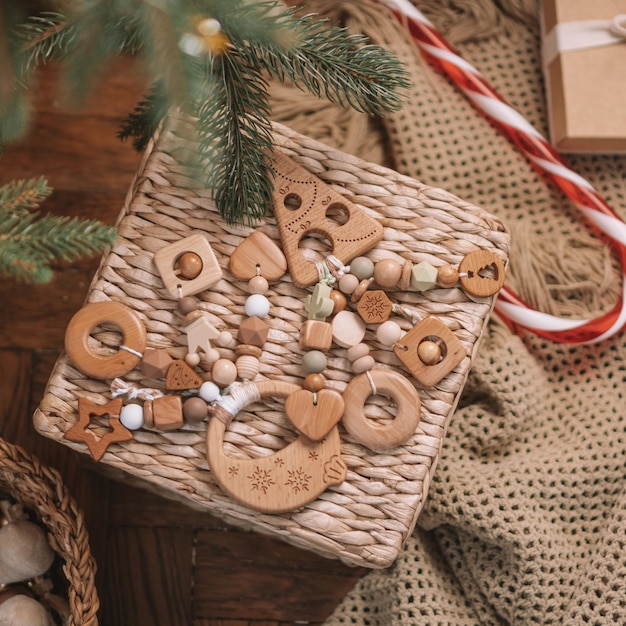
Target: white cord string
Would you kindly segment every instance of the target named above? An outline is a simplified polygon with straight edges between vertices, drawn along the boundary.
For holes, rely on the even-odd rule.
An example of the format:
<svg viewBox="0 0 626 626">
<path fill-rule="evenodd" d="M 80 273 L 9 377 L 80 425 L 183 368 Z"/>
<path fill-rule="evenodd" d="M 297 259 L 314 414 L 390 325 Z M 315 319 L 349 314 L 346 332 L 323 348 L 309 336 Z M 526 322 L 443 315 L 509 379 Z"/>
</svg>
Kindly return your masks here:
<svg viewBox="0 0 626 626">
<path fill-rule="evenodd" d="M 150 401 L 165 395 L 160 390 L 148 388 L 141 388 L 133 386 L 119 378 L 115 378 L 111 383 L 111 393 L 113 398 L 116 398 L 120 396 L 127 396 L 129 400 L 138 399 Z"/>
<path fill-rule="evenodd" d="M 261 397 L 256 384 L 252 383 L 234 383 L 228 389 L 227 394 L 221 395 L 215 402 L 216 405 L 222 408 L 234 417 L 242 409 L 253 402 L 258 401 Z"/>
<path fill-rule="evenodd" d="M 119 346 L 119 350 L 124 350 L 136 356 L 141 359 L 143 358 L 143 353 L 140 352 L 129 347 L 124 344 L 123 344 Z"/>
</svg>

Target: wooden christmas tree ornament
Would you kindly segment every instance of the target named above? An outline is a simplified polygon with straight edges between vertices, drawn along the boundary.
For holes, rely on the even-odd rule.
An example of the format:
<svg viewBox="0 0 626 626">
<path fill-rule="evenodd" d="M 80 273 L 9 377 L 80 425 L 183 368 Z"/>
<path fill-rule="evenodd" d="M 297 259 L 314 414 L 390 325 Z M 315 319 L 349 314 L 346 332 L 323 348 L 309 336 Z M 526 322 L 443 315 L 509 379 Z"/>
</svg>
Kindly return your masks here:
<svg viewBox="0 0 626 626">
<path fill-rule="evenodd" d="M 291 277 L 296 286 L 303 288 L 316 283 L 319 278 L 316 263 L 304 257 L 300 249 L 300 241 L 309 234 L 321 235 L 329 241 L 332 249 L 331 254 L 346 264 L 352 259 L 368 251 L 383 238 L 383 229 L 381 223 L 370 217 L 340 194 L 281 152 L 275 150 L 275 174 L 274 211 Z"/>
</svg>

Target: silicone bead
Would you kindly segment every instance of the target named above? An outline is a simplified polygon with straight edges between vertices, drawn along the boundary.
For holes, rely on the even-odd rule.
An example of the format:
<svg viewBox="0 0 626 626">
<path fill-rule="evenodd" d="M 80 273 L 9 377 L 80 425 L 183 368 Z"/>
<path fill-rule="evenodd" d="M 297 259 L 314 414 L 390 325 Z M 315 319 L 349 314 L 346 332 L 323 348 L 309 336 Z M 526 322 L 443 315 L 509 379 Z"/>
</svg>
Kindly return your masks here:
<svg viewBox="0 0 626 626">
<path fill-rule="evenodd" d="M 372 277 L 375 271 L 374 264 L 369 258 L 361 256 L 356 258 L 351 261 L 350 266 L 350 272 L 356 276 L 360 280 L 366 279 Z"/>
<path fill-rule="evenodd" d="M 193 252 L 186 252 L 177 260 L 177 268 L 180 276 L 185 279 L 192 280 L 198 277 L 202 271 L 203 265 L 201 257 L 197 254 Z"/>
<path fill-rule="evenodd" d="M 366 355 L 359 358 L 352 363 L 352 369 L 354 373 L 358 374 L 363 373 L 372 369 L 375 364 L 374 358 L 370 355 Z"/>
<path fill-rule="evenodd" d="M 381 324 L 376 331 L 376 337 L 381 344 L 385 346 L 392 346 L 399 340 L 403 332 L 400 326 L 395 322 L 390 320 Z"/>
<path fill-rule="evenodd" d="M 262 276 L 258 275 L 250 279 L 248 283 L 248 291 L 252 294 L 264 294 L 268 292 L 269 288 L 269 284 L 266 278 Z"/>
<path fill-rule="evenodd" d="M 205 381 L 199 389 L 199 397 L 206 402 L 210 403 L 216 400 L 220 395 L 220 389 L 215 383 L 210 381 Z"/>
<path fill-rule="evenodd" d="M 186 315 L 198 309 L 198 305 L 197 301 L 194 297 L 190 296 L 185 296 L 179 300 L 178 305 L 178 310 L 182 315 Z"/>
<path fill-rule="evenodd" d="M 199 365 L 201 358 L 199 353 L 195 352 L 193 353 L 188 353 L 185 357 L 185 362 L 192 367 L 195 367 Z"/>
<path fill-rule="evenodd" d="M 327 359 L 324 353 L 318 350 L 313 350 L 304 354 L 302 361 L 303 368 L 307 374 L 322 372 L 327 366 Z"/>
<path fill-rule="evenodd" d="M 394 288 L 398 283 L 402 274 L 402 265 L 393 259 L 383 259 L 376 263 L 373 276 L 376 282 L 379 285 L 384 288 Z"/>
<path fill-rule="evenodd" d="M 346 357 L 352 362 L 353 362 L 362 357 L 369 355 L 370 349 L 368 345 L 364 343 L 359 343 L 349 348 L 346 352 Z"/>
<path fill-rule="evenodd" d="M 219 360 L 221 356 L 219 352 L 219 351 L 214 348 L 210 348 L 207 352 L 205 352 L 204 358 L 203 360 L 208 364 L 212 364 Z"/>
<path fill-rule="evenodd" d="M 333 337 L 334 341 L 341 347 L 348 348 L 361 342 L 365 334 L 366 325 L 364 321 L 355 313 L 346 310 L 339 313 L 332 319 Z"/>
<path fill-rule="evenodd" d="M 353 274 L 346 274 L 339 279 L 338 286 L 340 290 L 343 294 L 350 295 L 356 290 L 360 282 L 358 278 Z"/>
<path fill-rule="evenodd" d="M 211 374 L 213 381 L 218 385 L 223 386 L 227 386 L 233 383 L 237 377 L 237 369 L 235 364 L 227 359 L 221 358 L 213 363 L 211 370 Z"/>
<path fill-rule="evenodd" d="M 226 348 L 231 346 L 233 342 L 233 338 L 232 334 L 228 331 L 221 331 L 215 342 L 221 347 L 225 347 Z"/>
<path fill-rule="evenodd" d="M 270 308 L 270 302 L 263 294 L 251 294 L 246 300 L 244 308 L 246 315 L 262 318 L 268 315 Z"/>
<path fill-rule="evenodd" d="M 121 423 L 129 430 L 136 430 L 140 428 L 144 425 L 144 414 L 142 406 L 138 404 L 132 403 L 133 404 L 128 404 L 122 407 L 119 418 Z"/>
<path fill-rule="evenodd" d="M 184 401 L 182 408 L 184 420 L 189 423 L 194 424 L 202 422 L 208 415 L 208 407 L 205 401 L 199 397 L 191 397 Z"/>
<path fill-rule="evenodd" d="M 437 269 L 429 263 L 423 261 L 413 267 L 411 277 L 411 287 L 416 290 L 422 292 L 432 289 L 437 286 Z"/>
</svg>

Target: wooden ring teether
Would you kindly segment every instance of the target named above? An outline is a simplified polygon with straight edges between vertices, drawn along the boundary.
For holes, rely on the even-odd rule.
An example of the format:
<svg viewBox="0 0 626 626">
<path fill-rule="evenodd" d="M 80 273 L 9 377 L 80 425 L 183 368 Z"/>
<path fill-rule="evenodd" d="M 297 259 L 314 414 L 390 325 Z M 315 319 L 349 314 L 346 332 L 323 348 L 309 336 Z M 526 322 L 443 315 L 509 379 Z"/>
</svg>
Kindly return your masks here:
<svg viewBox="0 0 626 626">
<path fill-rule="evenodd" d="M 345 480 L 347 469 L 341 457 L 341 443 L 338 429 L 335 425 L 322 441 L 316 442 L 302 435 L 274 454 L 259 458 L 243 459 L 227 455 L 224 451 L 224 435 L 227 427 L 225 422 L 214 415 L 210 419 L 207 434 L 207 459 L 215 480 L 226 493 L 241 504 L 262 512 L 277 513 L 292 511 L 314 500 L 330 486 L 339 484 Z M 263 381 L 256 383 L 245 383 L 242 387 L 246 391 L 253 391 L 249 396 L 249 402 L 266 397 L 286 397 L 301 390 L 301 386 L 281 381 Z M 239 406 L 235 412 L 245 407 Z"/>
<path fill-rule="evenodd" d="M 347 386 L 344 392 L 345 411 L 343 418 L 344 427 L 355 440 L 373 450 L 386 450 L 400 445 L 414 433 L 418 425 L 420 413 L 420 399 L 416 390 L 406 377 L 392 370 L 373 369 L 368 372 L 354 377 Z M 364 410 L 365 404 L 369 396 L 378 394 L 387 394 L 395 400 L 397 405 L 397 415 L 390 423 L 380 424 L 366 417 Z"/>
<path fill-rule="evenodd" d="M 65 337 L 65 349 L 71 361 L 81 372 L 95 379 L 104 379 L 121 377 L 130 371 L 138 364 L 147 344 L 146 330 L 141 320 L 133 310 L 118 302 L 109 301 L 88 304 L 77 312 L 70 321 L 67 327 Z M 90 333 L 96 326 L 107 323 L 118 326 L 123 336 L 123 344 L 127 349 L 120 349 L 115 353 L 108 355 L 100 355 L 92 352 L 88 344 Z"/>
</svg>

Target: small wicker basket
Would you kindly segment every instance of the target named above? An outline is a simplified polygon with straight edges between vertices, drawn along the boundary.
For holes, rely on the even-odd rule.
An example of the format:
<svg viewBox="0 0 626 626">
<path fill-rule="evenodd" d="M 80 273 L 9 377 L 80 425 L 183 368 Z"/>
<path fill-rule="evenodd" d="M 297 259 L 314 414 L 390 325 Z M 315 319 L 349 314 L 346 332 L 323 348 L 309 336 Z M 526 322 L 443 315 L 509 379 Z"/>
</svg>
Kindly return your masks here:
<svg viewBox="0 0 626 626">
<path fill-rule="evenodd" d="M 473 359 L 496 297 L 473 298 L 458 288 L 393 294 L 395 301 L 411 307 L 423 315 L 436 315 L 462 343 L 467 357 L 435 387 L 418 390 L 422 407 L 418 429 L 406 444 L 380 455 L 353 441 L 341 427 L 342 453 L 349 475 L 342 485 L 328 489 L 318 499 L 291 513 L 269 514 L 251 510 L 230 499 L 215 482 L 206 460 L 206 424 L 190 424 L 177 431 L 161 432 L 144 428 L 134 432 L 133 440 L 110 446 L 99 464 L 106 469 L 123 471 L 125 480 L 135 479 L 164 496 L 182 500 L 240 526 L 271 534 L 288 542 L 350 564 L 376 568 L 389 566 L 397 557 L 422 508 L 448 425 L 466 380 Z M 241 322 L 247 290 L 245 282 L 234 280 L 227 267 L 231 253 L 254 229 L 228 226 L 219 216 L 209 194 L 192 179 L 184 162 L 191 149 L 188 119 L 171 118 L 150 144 L 119 220 L 119 240 L 103 261 L 88 294 L 88 302 L 115 300 L 135 310 L 146 325 L 149 347 L 166 348 L 174 358 L 185 358 L 186 335 L 181 331 L 176 302 L 168 295 L 154 264 L 154 254 L 165 246 L 199 231 L 208 239 L 225 277 L 212 289 L 199 295 L 204 310 L 218 329 L 235 330 Z M 502 223 L 483 210 L 440 189 L 434 189 L 382 166 L 370 164 L 276 124 L 273 133 L 276 147 L 383 224 L 384 238 L 372 252 L 375 260 L 386 257 L 457 265 L 467 253 L 480 249 L 491 251 L 507 264 L 510 238 Z M 302 308 L 307 291 L 295 287 L 288 276 L 267 293 L 272 305 L 272 328 L 263 352 L 261 378 L 303 384 L 302 352 L 298 346 L 299 332 L 307 313 Z M 76 421 L 79 396 L 104 405 L 111 397 L 108 383 L 87 378 L 62 356 L 49 382 L 47 392 L 33 419 L 38 432 L 85 453 L 85 446 L 64 440 L 63 435 Z M 269 401 L 252 405 L 230 425 L 225 440 L 227 453 L 247 458 L 275 453 L 280 439 L 284 442 L 295 437 L 285 418 L 282 401 Z M 344 351 L 331 351 L 326 375 L 329 385 L 341 392 L 352 376 Z M 365 335 L 380 366 L 407 373 L 393 353 L 376 344 L 375 334 Z M 258 227 L 279 242 L 277 224 L 271 215 Z M 137 369 L 126 376 L 130 382 L 143 383 Z M 374 409 L 385 413 L 384 401 Z"/>
<path fill-rule="evenodd" d="M 95 585 L 96 565 L 90 551 L 89 541 L 82 513 L 64 485 L 59 474 L 19 447 L 0 439 L 0 491 L 33 512 L 37 519 L 47 530 L 50 545 L 63 562 L 62 570 L 66 580 L 70 611 L 69 626 L 98 626 L 97 613 L 99 607 L 99 601 Z"/>
</svg>

